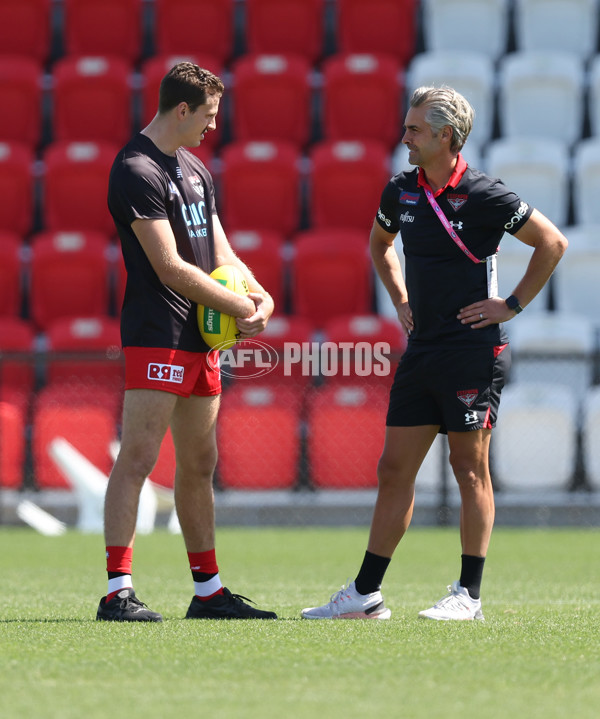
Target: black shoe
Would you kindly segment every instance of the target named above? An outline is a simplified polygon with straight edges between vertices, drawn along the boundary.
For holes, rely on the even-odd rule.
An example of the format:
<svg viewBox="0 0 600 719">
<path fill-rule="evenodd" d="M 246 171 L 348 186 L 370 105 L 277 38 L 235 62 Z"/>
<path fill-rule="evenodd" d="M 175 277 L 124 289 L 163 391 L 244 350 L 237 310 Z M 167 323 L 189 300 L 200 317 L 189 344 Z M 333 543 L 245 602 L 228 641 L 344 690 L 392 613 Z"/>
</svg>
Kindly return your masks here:
<svg viewBox="0 0 600 719">
<path fill-rule="evenodd" d="M 132 588 L 127 588 L 118 592 L 110 601 L 106 602 L 106 597 L 102 597 L 97 611 L 96 620 L 113 621 L 159 622 L 164 621 L 161 615 L 148 609 L 146 605 L 137 598 Z"/>
<path fill-rule="evenodd" d="M 250 602 L 252 600 L 237 594 L 232 594 L 227 588 L 223 588 L 223 594 L 219 594 L 204 602 L 194 595 L 185 618 L 202 619 L 277 619 L 277 615 L 273 612 L 256 609 L 246 604 L 243 600 Z"/>
</svg>

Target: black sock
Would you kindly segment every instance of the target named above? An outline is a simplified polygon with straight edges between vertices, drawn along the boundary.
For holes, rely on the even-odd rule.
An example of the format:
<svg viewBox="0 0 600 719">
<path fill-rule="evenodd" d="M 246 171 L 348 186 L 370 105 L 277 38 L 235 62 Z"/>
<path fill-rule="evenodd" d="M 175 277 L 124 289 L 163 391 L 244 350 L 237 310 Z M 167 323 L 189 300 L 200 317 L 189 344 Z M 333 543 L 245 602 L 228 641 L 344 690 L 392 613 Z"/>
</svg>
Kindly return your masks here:
<svg viewBox="0 0 600 719">
<path fill-rule="evenodd" d="M 466 588 L 471 598 L 476 599 L 480 599 L 480 589 L 484 565 L 485 561 L 485 557 L 478 557 L 464 554 L 460 556 L 462 561 L 461 568 L 461 573 L 459 582 L 462 587 Z"/>
<path fill-rule="evenodd" d="M 355 581 L 355 587 L 358 593 L 363 594 L 367 594 L 379 591 L 386 571 L 391 559 L 374 554 L 366 550 L 361 567 Z"/>
</svg>

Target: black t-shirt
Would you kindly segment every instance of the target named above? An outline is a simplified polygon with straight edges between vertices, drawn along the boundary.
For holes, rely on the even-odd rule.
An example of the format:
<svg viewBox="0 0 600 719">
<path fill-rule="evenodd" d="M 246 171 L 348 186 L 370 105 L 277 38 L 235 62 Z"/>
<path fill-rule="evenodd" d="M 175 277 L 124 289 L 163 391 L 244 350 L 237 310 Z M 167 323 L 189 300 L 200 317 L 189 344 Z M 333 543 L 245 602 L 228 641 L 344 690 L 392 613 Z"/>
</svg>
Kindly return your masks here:
<svg viewBox="0 0 600 719">
<path fill-rule="evenodd" d="M 413 313 L 414 328 L 409 341 L 412 347 L 432 347 L 496 345 L 506 342 L 506 335 L 501 324 L 475 330 L 457 320 L 458 309 L 489 297 L 487 262 L 474 263 L 456 244 L 429 203 L 423 188 L 427 181 L 419 168 L 393 176 L 383 191 L 377 221 L 383 229 L 392 234 L 400 232 L 405 258 L 405 275 L 409 304 Z M 448 185 L 434 197 L 456 233 L 471 253 L 480 260 L 495 255 L 504 232 L 516 233 L 534 211 L 500 181 L 467 166 L 461 155 Z"/>
<path fill-rule="evenodd" d="M 179 255 L 186 261 L 209 273 L 215 268 L 215 257 L 212 215 L 216 213 L 213 182 L 209 172 L 200 160 L 187 150 L 179 147 L 175 157 L 163 154 L 148 137 L 138 133 L 118 154 L 111 169 L 108 193 L 108 204 L 120 239 L 127 275 L 127 281 L 121 315 L 121 339 L 124 347 L 131 346 L 175 348 L 188 351 L 209 351 L 198 330 L 195 304 L 160 282 L 130 225 L 136 219 L 168 219 L 174 234 Z"/>
</svg>

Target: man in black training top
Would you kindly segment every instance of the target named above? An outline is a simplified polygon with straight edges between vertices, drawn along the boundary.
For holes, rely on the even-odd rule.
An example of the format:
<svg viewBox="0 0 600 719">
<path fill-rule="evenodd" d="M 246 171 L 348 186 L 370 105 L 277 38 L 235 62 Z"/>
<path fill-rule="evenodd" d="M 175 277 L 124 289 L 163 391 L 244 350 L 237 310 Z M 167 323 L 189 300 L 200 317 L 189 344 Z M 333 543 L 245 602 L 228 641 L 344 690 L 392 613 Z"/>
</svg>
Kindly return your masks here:
<svg viewBox="0 0 600 719">
<path fill-rule="evenodd" d="M 182 62 L 173 67 L 161 81 L 157 116 L 118 153 L 110 175 L 108 202 L 121 242 L 128 280 L 121 315 L 121 331 L 126 363 L 126 376 L 121 447 L 109 480 L 105 502 L 105 536 L 109 590 L 98 606 L 97 619 L 119 621 L 162 621 L 161 615 L 148 609 L 135 595 L 131 575 L 132 557 L 139 497 L 144 480 L 152 472 L 166 430 L 170 425 L 176 452 L 175 501 L 195 589 L 186 617 L 214 619 L 276 618 L 276 614 L 254 608 L 222 586 L 216 559 L 213 478 L 217 457 L 216 426 L 221 386 L 216 357 L 210 362 L 210 349 L 202 340 L 197 323 L 196 304 L 202 304 L 235 317 L 243 338 L 253 337 L 264 329 L 274 309 L 272 300 L 231 248 L 216 213 L 213 182 L 204 164 L 185 148 L 200 146 L 206 132 L 216 129 L 216 118 L 224 88 L 220 78 L 190 62 Z M 247 296 L 237 295 L 209 276 L 213 268 L 225 264 L 236 265 L 246 277 L 251 293 Z"/>
<path fill-rule="evenodd" d="M 451 88 L 419 88 L 414 91 L 405 121 L 403 141 L 409 151 L 409 162 L 418 168 L 395 175 L 384 189 L 369 241 L 374 265 L 396 308 L 400 322 L 408 336 L 408 347 L 399 364 L 390 394 L 384 449 L 378 465 L 378 490 L 367 550 L 355 580 L 332 596 L 326 605 L 301 611 L 306 619 L 355 618 L 389 619 L 391 612 L 384 604 L 380 588 L 391 557 L 410 524 L 413 509 L 415 477 L 438 432 L 448 433 L 450 461 L 461 495 L 460 530 L 462 556 L 460 577 L 448 587 L 449 593 L 419 616 L 439 620 L 482 620 L 480 584 L 494 520 L 494 499 L 489 467 L 490 430 L 495 426 L 501 392 L 510 362 L 510 349 L 501 323 L 511 320 L 542 290 L 567 247 L 566 237 L 545 217 L 502 184 L 467 165 L 460 152 L 471 130 L 474 112 L 466 100 Z M 505 231 L 534 249 L 524 276 L 507 299 L 497 296 L 496 251 Z M 393 241 L 400 231 L 405 256 L 406 285 Z"/>
</svg>

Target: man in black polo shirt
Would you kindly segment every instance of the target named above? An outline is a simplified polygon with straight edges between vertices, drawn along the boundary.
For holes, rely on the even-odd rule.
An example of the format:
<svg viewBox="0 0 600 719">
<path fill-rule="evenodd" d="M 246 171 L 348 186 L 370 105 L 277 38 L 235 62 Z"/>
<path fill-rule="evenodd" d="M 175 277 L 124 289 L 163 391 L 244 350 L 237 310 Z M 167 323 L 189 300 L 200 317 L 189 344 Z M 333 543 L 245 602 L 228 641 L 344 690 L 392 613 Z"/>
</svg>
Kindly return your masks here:
<svg viewBox="0 0 600 719">
<path fill-rule="evenodd" d="M 380 588 L 391 557 L 409 525 L 413 511 L 415 477 L 438 432 L 448 433 L 450 460 L 461 494 L 460 532 L 462 555 L 460 578 L 449 587 L 449 593 L 419 616 L 439 620 L 483 620 L 480 595 L 481 578 L 494 520 L 494 499 L 489 467 L 489 445 L 498 410 L 500 394 L 510 362 L 510 352 L 502 323 L 512 319 L 537 295 L 548 280 L 566 248 L 567 238 L 545 217 L 496 180 L 468 166 L 460 153 L 471 129 L 474 111 L 466 100 L 451 88 L 417 88 L 411 99 L 402 140 L 409 150 L 409 162 L 418 168 L 395 175 L 384 189 L 370 239 L 373 263 L 398 312 L 400 322 L 408 336 L 408 347 L 400 362 L 390 394 L 385 443 L 378 467 L 379 488 L 365 557 L 355 581 L 338 591 L 325 606 L 303 609 L 302 616 L 308 619 L 351 618 L 389 619 L 391 612 L 384 604 Z M 496 250 L 505 231 L 534 249 L 524 275 L 511 296 L 503 300 L 497 293 Z M 400 231 L 406 262 L 406 281 L 394 245 L 394 238 Z"/>
</svg>

